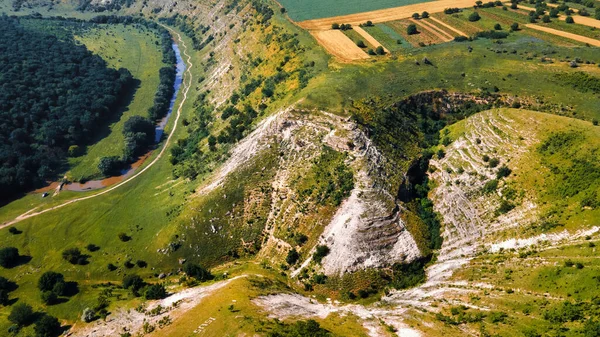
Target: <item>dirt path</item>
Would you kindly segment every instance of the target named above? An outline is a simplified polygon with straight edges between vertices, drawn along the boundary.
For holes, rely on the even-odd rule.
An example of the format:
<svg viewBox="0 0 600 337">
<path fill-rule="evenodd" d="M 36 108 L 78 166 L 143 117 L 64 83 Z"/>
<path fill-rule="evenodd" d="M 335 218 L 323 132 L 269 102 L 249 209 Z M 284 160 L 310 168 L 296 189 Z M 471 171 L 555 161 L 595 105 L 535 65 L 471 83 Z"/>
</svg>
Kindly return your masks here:
<svg viewBox="0 0 600 337">
<path fill-rule="evenodd" d="M 137 178 L 157 163 L 161 159 L 169 145 L 178 125 L 183 106 L 187 99 L 187 96 L 192 83 L 192 75 L 191 71 L 193 64 L 191 61 L 191 57 L 188 53 L 185 43 L 179 34 L 169 27 L 163 26 L 177 36 L 179 43 L 183 48 L 183 54 L 186 58 L 187 68 L 184 74 L 184 79 L 186 73 L 188 74 L 187 78 L 187 82 L 184 80 L 183 98 L 178 106 L 177 113 L 173 128 L 160 152 L 153 161 L 137 173 L 126 180 L 98 193 L 84 197 L 73 199 L 52 207 L 34 213 L 35 208 L 28 211 L 10 221 L 4 223 L 0 225 L 0 229 L 4 228 L 17 223 L 23 220 L 37 216 L 66 206 L 80 201 L 87 200 L 106 194 L 128 183 Z"/>
<path fill-rule="evenodd" d="M 315 38 L 328 52 L 342 60 L 347 61 L 355 61 L 369 58 L 369 56 L 348 37 L 340 30 L 326 30 L 322 31 L 310 32 Z"/>
<path fill-rule="evenodd" d="M 542 26 L 534 24 L 527 24 L 526 27 L 559 36 L 591 45 L 591 46 L 600 47 L 600 40 L 598 40 L 579 35 L 571 33 Z"/>
<path fill-rule="evenodd" d="M 371 44 L 376 48 L 380 46 L 383 47 L 385 52 L 389 54 L 389 50 L 386 48 L 378 41 L 366 31 L 362 28 L 358 26 L 354 26 L 353 29 L 364 38 L 367 42 Z"/>
<path fill-rule="evenodd" d="M 465 33 L 438 19 L 430 16 L 430 20 L 431 20 L 445 27 L 450 30 L 455 32 L 461 36 L 463 36 L 468 37 L 469 35 Z"/>
<path fill-rule="evenodd" d="M 415 13 L 420 13 L 424 11 L 431 13 L 443 12 L 447 8 L 452 7 L 465 8 L 474 6 L 474 0 L 440 0 L 430 2 L 411 5 L 393 8 L 379 10 L 348 15 L 298 22 L 299 26 L 305 29 L 312 30 L 323 30 L 330 29 L 333 23 L 351 23 L 354 27 L 371 20 L 374 23 L 379 23 L 409 18 Z"/>
</svg>

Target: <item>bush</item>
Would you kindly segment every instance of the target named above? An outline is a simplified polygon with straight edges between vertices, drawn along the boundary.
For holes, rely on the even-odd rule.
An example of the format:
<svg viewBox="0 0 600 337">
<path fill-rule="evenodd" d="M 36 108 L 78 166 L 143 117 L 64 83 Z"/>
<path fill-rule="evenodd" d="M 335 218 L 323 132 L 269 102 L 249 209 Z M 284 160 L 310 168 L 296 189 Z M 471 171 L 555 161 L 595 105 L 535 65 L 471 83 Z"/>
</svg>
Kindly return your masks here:
<svg viewBox="0 0 600 337">
<path fill-rule="evenodd" d="M 415 24 L 409 24 L 407 28 L 407 34 L 410 35 L 418 34 L 419 33 Z"/>
<path fill-rule="evenodd" d="M 108 157 L 102 157 L 99 162 L 98 167 L 101 173 L 105 176 L 116 176 L 120 175 L 120 172 L 124 165 L 118 156 L 110 156 Z"/>
<path fill-rule="evenodd" d="M 430 15 L 429 14 L 427 11 L 424 11 L 421 15 L 421 17 L 425 19 L 428 18 L 429 18 Z"/>
<path fill-rule="evenodd" d="M 497 30 L 502 30 L 502 28 L 500 24 L 498 23 L 497 22 L 494 26 L 494 29 Z"/>
<path fill-rule="evenodd" d="M 286 258 L 286 262 L 290 265 L 294 265 L 298 260 L 300 256 L 299 257 L 299 253 L 295 250 L 297 249 L 291 249 L 288 253 Z"/>
<path fill-rule="evenodd" d="M 143 268 L 147 267 L 147 263 L 145 261 L 141 260 L 137 260 L 136 263 L 136 264 L 139 268 Z"/>
<path fill-rule="evenodd" d="M 86 247 L 86 249 L 90 252 L 94 252 L 99 250 L 100 248 L 100 247 L 94 244 L 88 244 Z"/>
<path fill-rule="evenodd" d="M 118 234 L 118 238 L 123 242 L 126 242 L 131 240 L 131 237 L 126 234 L 122 232 Z"/>
<path fill-rule="evenodd" d="M 9 233 L 10 233 L 14 235 L 22 233 L 15 227 L 11 227 L 8 229 Z"/>
<path fill-rule="evenodd" d="M 41 293 L 41 301 L 47 305 L 52 305 L 57 303 L 58 299 L 58 295 L 52 291 L 45 291 Z"/>
<path fill-rule="evenodd" d="M 551 19 L 549 15 L 544 15 L 542 18 L 542 22 L 546 23 L 550 23 L 551 21 Z"/>
<path fill-rule="evenodd" d="M 337 23 L 333 23 L 332 25 L 332 29 L 337 30 L 341 29 L 340 28 L 340 25 Z"/>
<path fill-rule="evenodd" d="M 11 312 L 8 317 L 9 321 L 19 326 L 25 326 L 31 323 L 34 317 L 34 313 L 32 308 L 30 305 L 23 303 L 19 303 L 12 307 Z"/>
<path fill-rule="evenodd" d="M 509 37 L 509 32 L 489 30 L 491 31 L 485 31 L 477 32 L 475 36 L 478 38 L 497 39 L 503 39 Z"/>
<path fill-rule="evenodd" d="M 316 248 L 316 250 L 313 255 L 313 260 L 318 263 L 321 263 L 322 259 L 329 254 L 330 250 L 326 245 L 318 245 Z"/>
<path fill-rule="evenodd" d="M 130 289 L 135 293 L 142 288 L 145 284 L 145 283 L 141 277 L 135 274 L 130 274 L 132 275 L 127 275 L 123 278 L 123 282 L 122 285 L 124 289 Z"/>
<path fill-rule="evenodd" d="M 87 257 L 81 253 L 81 251 L 77 248 L 69 248 L 71 249 L 67 249 L 62 252 L 62 257 L 67 261 L 72 264 L 78 264 L 82 265 L 87 263 Z"/>
<path fill-rule="evenodd" d="M 418 19 L 420 18 L 420 14 L 418 13 L 413 13 L 412 18 L 414 19 Z"/>
<path fill-rule="evenodd" d="M 361 40 L 360 40 L 356 43 L 359 48 L 365 48 L 367 47 L 365 43 Z"/>
<path fill-rule="evenodd" d="M 497 179 L 501 179 L 505 177 L 508 177 L 512 172 L 512 170 L 506 166 L 504 165 L 501 167 L 500 167 L 496 175 Z"/>
<path fill-rule="evenodd" d="M 499 159 L 495 158 L 492 158 L 490 159 L 488 164 L 490 168 L 494 168 L 497 167 L 500 162 Z"/>
<path fill-rule="evenodd" d="M 376 49 L 376 54 L 379 55 L 384 55 L 385 53 L 385 51 L 383 47 L 382 46 L 378 46 Z"/>
<path fill-rule="evenodd" d="M 473 13 L 469 15 L 468 20 L 472 22 L 475 22 L 480 20 L 481 18 L 478 12 L 473 12 Z"/>
<path fill-rule="evenodd" d="M 107 266 L 107 268 L 109 271 L 113 271 L 117 269 L 118 267 L 111 263 L 110 262 Z"/>
<path fill-rule="evenodd" d="M 94 320 L 95 318 L 95 312 L 94 310 L 90 308 L 86 308 L 83 312 L 81 318 L 82 321 L 88 323 Z"/>
<path fill-rule="evenodd" d="M 0 249 L 0 266 L 4 267 L 5 268 L 9 268 L 15 266 L 19 261 L 20 256 L 17 248 L 13 247 L 8 247 Z"/>
<path fill-rule="evenodd" d="M 511 26 L 511 31 L 516 31 L 520 30 L 519 25 L 519 24 L 515 22 L 516 23 L 512 23 Z"/>
<path fill-rule="evenodd" d="M 201 282 L 203 282 L 209 280 L 213 278 L 213 275 L 206 269 L 200 265 L 191 263 L 189 263 L 184 266 L 184 271 L 188 276 L 192 277 Z"/>
<path fill-rule="evenodd" d="M 145 296 L 146 299 L 151 300 L 162 299 L 166 297 L 167 295 L 166 289 L 165 289 L 164 285 L 160 284 L 154 284 L 152 285 L 151 285 L 146 289 Z"/>
<path fill-rule="evenodd" d="M 483 192 L 484 194 L 488 194 L 492 193 L 496 191 L 498 186 L 498 180 L 490 180 L 485 184 L 483 188 Z"/>
<path fill-rule="evenodd" d="M 60 323 L 56 317 L 51 316 L 47 314 L 44 314 L 41 319 L 36 322 L 34 329 L 36 337 L 54 337 L 60 335 L 62 332 Z"/>
<path fill-rule="evenodd" d="M 565 22 L 569 24 L 571 24 L 575 23 L 573 17 L 571 16 L 567 16 Z"/>
</svg>

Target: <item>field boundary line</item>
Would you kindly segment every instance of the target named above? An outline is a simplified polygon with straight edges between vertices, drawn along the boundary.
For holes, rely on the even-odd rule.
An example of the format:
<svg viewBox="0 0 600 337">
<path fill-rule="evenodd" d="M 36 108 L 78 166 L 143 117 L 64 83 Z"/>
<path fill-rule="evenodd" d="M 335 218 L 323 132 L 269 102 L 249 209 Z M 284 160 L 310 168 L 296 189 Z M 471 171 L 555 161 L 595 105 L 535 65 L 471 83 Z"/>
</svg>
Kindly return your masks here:
<svg viewBox="0 0 600 337">
<path fill-rule="evenodd" d="M 441 20 L 430 16 L 429 19 L 453 31 L 461 36 L 463 36 L 468 37 L 469 35 L 465 33 L 446 23 Z"/>
<path fill-rule="evenodd" d="M 177 128 L 183 106 L 187 99 L 188 92 L 191 87 L 193 74 L 191 72 L 193 65 L 191 58 L 187 51 L 187 47 L 180 34 L 171 28 L 162 24 L 160 25 L 177 35 L 179 43 L 183 46 L 183 53 L 186 57 L 187 68 L 183 75 L 188 74 L 186 84 L 184 79 L 184 89 L 182 90 L 183 98 L 179 104 L 173 128 L 169 134 L 169 135 L 157 157 L 149 164 L 130 178 L 119 183 L 107 189 L 95 194 L 70 200 L 58 205 L 36 212 L 31 212 L 37 208 L 31 209 L 12 220 L 4 223 L 0 225 L 0 229 L 10 226 L 26 219 L 30 218 L 58 209 L 77 202 L 91 199 L 108 193 L 130 182 L 138 177 L 153 166 L 161 159 L 167 148 Z"/>
<path fill-rule="evenodd" d="M 437 31 L 443 35 L 450 39 L 454 39 L 454 36 L 450 35 L 450 34 L 439 27 L 428 21 L 423 19 L 421 19 L 417 21 Z"/>
<path fill-rule="evenodd" d="M 356 26 L 352 28 L 368 42 L 374 46 L 376 48 L 380 46 L 383 48 L 386 53 L 390 53 L 391 52 L 376 39 L 361 27 L 357 26 Z"/>
<path fill-rule="evenodd" d="M 596 47 L 600 47 L 600 40 L 589 38 L 584 36 L 555 29 L 535 24 L 526 24 L 525 27 L 537 30 L 559 36 L 564 37 L 576 41 L 589 44 Z"/>
<path fill-rule="evenodd" d="M 435 30 L 428 26 L 424 24 L 418 22 L 418 20 L 412 19 L 408 20 L 415 24 L 431 33 L 441 40 L 443 42 L 448 42 L 453 40 L 451 39 L 450 39 L 447 37 L 445 37 L 441 34 Z"/>
</svg>

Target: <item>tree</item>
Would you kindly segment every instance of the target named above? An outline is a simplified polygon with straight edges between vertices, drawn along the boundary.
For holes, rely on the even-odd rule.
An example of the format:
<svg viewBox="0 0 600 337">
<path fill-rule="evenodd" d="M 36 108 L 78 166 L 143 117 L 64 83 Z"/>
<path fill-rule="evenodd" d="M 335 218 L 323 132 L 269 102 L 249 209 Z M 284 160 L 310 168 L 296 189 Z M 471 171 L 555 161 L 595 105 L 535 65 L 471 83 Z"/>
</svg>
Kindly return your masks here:
<svg viewBox="0 0 600 337">
<path fill-rule="evenodd" d="M 56 304 L 58 300 L 58 296 L 55 292 L 51 291 L 45 291 L 41 293 L 41 301 L 47 305 L 51 305 Z"/>
<path fill-rule="evenodd" d="M 23 303 L 19 303 L 14 305 L 8 317 L 9 321 L 19 326 L 25 326 L 31 323 L 34 315 L 32 307 L 30 305 Z"/>
<path fill-rule="evenodd" d="M 511 24 L 511 31 L 518 31 L 519 29 L 519 24 L 515 22 Z"/>
<path fill-rule="evenodd" d="M 123 167 L 123 163 L 118 156 L 110 156 L 108 157 L 102 157 L 98 164 L 98 168 L 104 176 L 114 176 L 119 175 L 121 170 Z"/>
<path fill-rule="evenodd" d="M 208 138 L 208 143 L 210 151 L 216 151 L 216 149 L 217 139 L 212 135 L 211 134 Z"/>
<path fill-rule="evenodd" d="M 427 11 L 424 11 L 421 15 L 422 18 L 424 19 L 429 18 L 430 15 L 429 14 Z"/>
<path fill-rule="evenodd" d="M 340 25 L 337 23 L 333 23 L 332 25 L 332 29 L 334 30 L 338 30 L 340 29 Z"/>
<path fill-rule="evenodd" d="M 9 293 L 8 291 L 4 289 L 0 289 L 0 305 L 5 306 L 7 306 L 9 303 Z"/>
<path fill-rule="evenodd" d="M 384 55 L 385 53 L 385 51 L 383 47 L 382 46 L 378 46 L 376 49 L 376 53 L 379 55 Z"/>
<path fill-rule="evenodd" d="M 50 291 L 54 290 L 57 284 L 61 283 L 65 283 L 64 276 L 60 273 L 49 271 L 41 275 L 38 281 L 38 289 L 44 292 L 46 291 Z M 62 296 L 62 293 L 57 294 Z"/>
<path fill-rule="evenodd" d="M 418 34 L 419 33 L 415 24 L 409 24 L 407 28 L 407 34 L 410 35 Z"/>
<path fill-rule="evenodd" d="M 318 263 L 321 263 L 322 259 L 329 254 L 330 250 L 328 246 L 324 245 L 318 245 L 313 255 L 313 260 Z"/>
<path fill-rule="evenodd" d="M 549 15 L 544 15 L 542 18 L 542 22 L 546 23 L 550 23 L 551 21 L 551 19 Z"/>
<path fill-rule="evenodd" d="M 494 26 L 494 29 L 497 30 L 502 30 L 502 28 L 500 24 L 498 23 L 497 22 Z"/>
<path fill-rule="evenodd" d="M 374 26 L 372 22 L 373 21 L 367 21 L 365 25 L 366 27 L 370 27 Z"/>
<path fill-rule="evenodd" d="M 475 22 L 480 20 L 481 18 L 478 12 L 473 12 L 473 13 L 469 15 L 468 20 L 472 22 Z"/>
<path fill-rule="evenodd" d="M 183 269 L 185 273 L 190 277 L 192 277 L 201 282 L 203 282 L 209 280 L 213 278 L 212 274 L 208 270 L 204 268 L 200 265 L 192 263 L 186 263 Z"/>
<path fill-rule="evenodd" d="M 130 274 L 132 275 L 126 275 L 123 280 L 123 288 L 126 289 L 130 289 L 135 293 L 145 285 L 145 283 L 141 277 L 135 274 Z"/>
<path fill-rule="evenodd" d="M 4 267 L 5 268 L 9 268 L 14 266 L 18 263 L 20 256 L 17 248 L 13 247 L 8 247 L 0 249 L 0 266 Z"/>
<path fill-rule="evenodd" d="M 152 285 L 151 285 L 146 289 L 145 296 L 146 299 L 151 300 L 162 299 L 166 297 L 167 295 L 166 289 L 165 289 L 164 285 L 160 284 L 154 284 Z"/>
<path fill-rule="evenodd" d="M 360 40 L 356 43 L 359 48 L 365 48 L 367 47 L 363 41 L 361 40 Z"/>
<path fill-rule="evenodd" d="M 418 13 L 414 13 L 412 16 L 413 19 L 418 19 L 420 18 L 420 14 Z"/>
<path fill-rule="evenodd" d="M 575 22 L 572 16 L 567 16 L 565 22 L 569 24 L 571 24 L 575 23 Z"/>
<path fill-rule="evenodd" d="M 300 257 L 298 252 L 293 247 L 288 253 L 286 258 L 286 262 L 290 265 L 293 265 L 298 261 L 299 257 Z"/>
<path fill-rule="evenodd" d="M 62 333 L 61 329 L 61 325 L 57 318 L 47 314 L 44 314 L 41 319 L 36 322 L 34 329 L 36 337 L 56 337 Z"/>
<path fill-rule="evenodd" d="M 122 232 L 118 234 L 118 238 L 123 242 L 127 242 L 127 241 L 131 240 L 131 237 L 126 234 L 127 233 Z"/>
<path fill-rule="evenodd" d="M 69 248 L 71 249 L 67 249 L 62 252 L 62 257 L 67 261 L 72 264 L 86 264 L 87 260 L 86 258 L 81 252 L 78 248 Z"/>
</svg>

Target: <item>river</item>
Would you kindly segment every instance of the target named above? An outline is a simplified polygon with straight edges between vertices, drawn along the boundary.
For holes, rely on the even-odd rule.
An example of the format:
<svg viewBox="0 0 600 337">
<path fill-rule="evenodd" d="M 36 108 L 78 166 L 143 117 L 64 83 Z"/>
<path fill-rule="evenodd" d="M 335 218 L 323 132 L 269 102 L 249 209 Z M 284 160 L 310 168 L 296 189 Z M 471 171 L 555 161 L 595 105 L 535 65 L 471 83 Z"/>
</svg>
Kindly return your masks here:
<svg viewBox="0 0 600 337">
<path fill-rule="evenodd" d="M 121 175 L 107 178 L 100 180 L 91 180 L 84 183 L 74 183 L 62 184 L 61 190 L 80 191 L 89 191 L 104 188 L 120 182 L 135 174 L 136 170 L 141 166 L 153 151 L 149 151 L 148 153 L 141 157 L 135 162 L 131 164 L 128 168 L 121 171 Z M 177 61 L 176 66 L 176 77 L 174 85 L 174 93 L 171 99 L 167 114 L 157 124 L 155 130 L 155 142 L 158 144 L 161 140 L 163 136 L 165 128 L 173 111 L 179 90 L 183 81 L 183 77 L 186 67 L 177 44 L 173 42 L 172 47 L 175 52 Z M 60 184 L 58 183 L 52 183 L 49 187 L 37 191 L 40 192 L 46 192 L 53 189 L 59 188 Z"/>
</svg>

